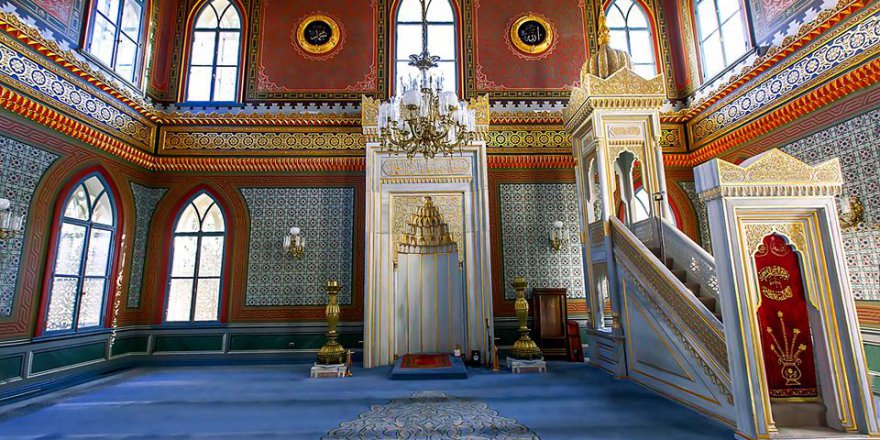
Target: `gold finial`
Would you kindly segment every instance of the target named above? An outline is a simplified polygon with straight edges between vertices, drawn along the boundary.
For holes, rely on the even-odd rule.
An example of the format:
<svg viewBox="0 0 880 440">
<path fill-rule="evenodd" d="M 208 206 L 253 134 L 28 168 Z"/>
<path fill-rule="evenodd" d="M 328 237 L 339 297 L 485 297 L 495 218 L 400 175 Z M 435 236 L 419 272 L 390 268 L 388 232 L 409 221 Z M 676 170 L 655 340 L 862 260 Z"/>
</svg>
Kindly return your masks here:
<svg viewBox="0 0 880 440">
<path fill-rule="evenodd" d="M 607 25 L 606 18 L 604 10 L 600 12 L 599 19 L 599 28 L 598 41 L 600 46 L 607 45 L 610 43 L 610 30 Z"/>
</svg>

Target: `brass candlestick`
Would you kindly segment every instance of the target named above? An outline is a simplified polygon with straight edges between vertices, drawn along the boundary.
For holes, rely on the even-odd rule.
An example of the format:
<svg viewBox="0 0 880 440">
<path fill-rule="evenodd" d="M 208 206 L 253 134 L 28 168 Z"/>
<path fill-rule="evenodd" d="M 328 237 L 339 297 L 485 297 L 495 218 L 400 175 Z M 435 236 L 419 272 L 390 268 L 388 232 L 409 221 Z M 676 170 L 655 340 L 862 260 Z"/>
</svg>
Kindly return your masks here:
<svg viewBox="0 0 880 440">
<path fill-rule="evenodd" d="M 342 288 L 336 280 L 331 280 L 327 282 L 326 287 L 329 299 L 326 309 L 326 314 L 328 326 L 327 339 L 327 343 L 318 351 L 318 363 L 325 365 L 336 365 L 343 364 L 345 359 L 345 351 L 341 345 L 337 342 L 337 334 L 336 327 L 339 319 L 340 309 L 337 300 L 337 295 Z"/>
<path fill-rule="evenodd" d="M 520 338 L 514 344 L 510 352 L 511 356 L 515 359 L 526 360 L 535 360 L 543 358 L 543 354 L 537 345 L 529 336 L 529 329 L 527 325 L 528 312 L 529 308 L 527 300 L 525 298 L 525 290 L 528 284 L 523 277 L 518 277 L 510 284 L 516 291 L 517 298 L 515 304 L 515 310 L 519 325 Z"/>
</svg>

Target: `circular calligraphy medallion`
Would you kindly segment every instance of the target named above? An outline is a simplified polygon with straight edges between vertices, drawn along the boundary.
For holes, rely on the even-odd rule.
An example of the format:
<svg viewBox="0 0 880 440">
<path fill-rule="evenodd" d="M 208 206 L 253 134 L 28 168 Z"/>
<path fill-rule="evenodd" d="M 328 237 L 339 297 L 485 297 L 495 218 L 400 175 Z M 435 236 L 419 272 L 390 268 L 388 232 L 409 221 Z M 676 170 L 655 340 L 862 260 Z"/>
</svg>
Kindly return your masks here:
<svg viewBox="0 0 880 440">
<path fill-rule="evenodd" d="M 527 14 L 515 20 L 512 24 L 509 31 L 509 41 L 516 49 L 525 54 L 532 55 L 538 55 L 543 54 L 549 50 L 553 45 L 555 36 L 551 24 L 544 18 L 534 14 Z"/>
<path fill-rule="evenodd" d="M 301 21 L 296 31 L 295 40 L 299 47 L 307 53 L 319 55 L 328 53 L 337 47 L 341 39 L 341 29 L 337 22 L 331 17 L 321 14 L 315 14 L 307 17 Z"/>
</svg>

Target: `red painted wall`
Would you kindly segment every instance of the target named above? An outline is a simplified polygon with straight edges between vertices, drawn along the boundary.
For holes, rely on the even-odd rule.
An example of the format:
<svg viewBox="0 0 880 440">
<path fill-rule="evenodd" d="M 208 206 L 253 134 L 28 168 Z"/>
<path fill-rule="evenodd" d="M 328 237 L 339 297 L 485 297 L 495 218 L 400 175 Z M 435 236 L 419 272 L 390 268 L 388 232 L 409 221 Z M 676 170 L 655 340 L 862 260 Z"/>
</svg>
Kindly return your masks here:
<svg viewBox="0 0 880 440">
<path fill-rule="evenodd" d="M 667 42 L 670 52 L 673 72 L 672 73 L 676 87 L 679 91 L 687 89 L 693 82 L 686 61 L 687 57 L 687 51 L 685 45 L 685 38 L 694 38 L 690 35 L 685 35 L 681 20 L 682 14 L 690 14 L 690 10 L 678 0 L 663 0 L 662 6 L 666 23 L 666 36 Z"/>
<path fill-rule="evenodd" d="M 149 80 L 149 84 L 152 89 L 159 92 L 174 92 L 172 81 L 172 69 L 177 68 L 172 61 L 177 31 L 177 17 L 180 0 L 160 0 L 158 8 L 158 24 L 155 35 L 155 44 L 152 55 L 152 71 Z"/>
<path fill-rule="evenodd" d="M 377 91 L 377 4 L 375 0 L 329 0 L 313 3 L 284 0 L 262 0 L 259 15 L 259 27 L 253 26 L 254 31 L 259 33 L 259 45 L 251 50 L 257 50 L 256 65 L 250 68 L 256 69 L 256 84 L 251 85 L 256 92 L 324 91 L 373 92 Z M 334 51 L 319 58 L 307 54 L 297 48 L 294 34 L 302 19 L 318 12 L 334 18 L 342 29 L 343 39 Z"/>
<path fill-rule="evenodd" d="M 498 0 L 474 0 L 474 9 L 476 89 L 481 91 L 542 90 L 560 90 L 579 82 L 579 74 L 588 54 L 585 28 L 584 5 L 582 0 L 532 0 L 520 1 Z M 546 18 L 554 28 L 556 41 L 547 56 L 528 58 L 520 54 L 509 42 L 509 28 L 514 20 L 532 11 Z"/>
</svg>

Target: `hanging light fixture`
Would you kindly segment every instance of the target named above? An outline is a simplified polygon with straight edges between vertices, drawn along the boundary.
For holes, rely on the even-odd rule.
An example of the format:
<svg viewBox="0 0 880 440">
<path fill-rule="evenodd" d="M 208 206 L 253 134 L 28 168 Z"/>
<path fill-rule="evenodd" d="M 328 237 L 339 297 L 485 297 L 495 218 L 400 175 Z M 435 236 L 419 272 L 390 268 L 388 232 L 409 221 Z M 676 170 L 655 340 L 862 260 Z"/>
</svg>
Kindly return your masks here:
<svg viewBox="0 0 880 440">
<path fill-rule="evenodd" d="M 444 79 L 442 75 L 434 76 L 429 74 L 429 70 L 438 66 L 439 57 L 430 55 L 427 44 L 428 32 L 427 13 L 431 0 L 419 0 L 421 5 L 422 21 L 422 53 L 418 55 L 411 55 L 409 65 L 418 68 L 420 74 L 418 78 L 403 82 L 398 95 L 380 105 L 378 115 L 379 140 L 383 148 L 395 153 L 404 153 L 410 160 L 418 154 L 430 159 L 438 155 L 451 155 L 476 139 L 476 110 L 468 108 L 466 100 L 459 101 L 454 91 L 444 91 Z"/>
</svg>

